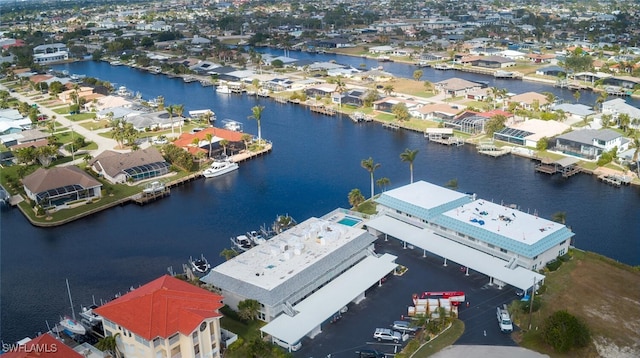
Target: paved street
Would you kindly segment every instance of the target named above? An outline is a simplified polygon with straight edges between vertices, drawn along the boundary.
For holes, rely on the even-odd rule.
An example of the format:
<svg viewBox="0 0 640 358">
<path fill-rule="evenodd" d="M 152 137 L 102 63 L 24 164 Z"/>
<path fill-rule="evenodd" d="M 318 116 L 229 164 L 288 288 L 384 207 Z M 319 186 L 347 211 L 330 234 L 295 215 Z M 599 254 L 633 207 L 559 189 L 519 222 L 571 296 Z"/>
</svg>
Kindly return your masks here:
<svg viewBox="0 0 640 358">
<path fill-rule="evenodd" d="M 390 253 L 398 256 L 397 263 L 408 267 L 408 271 L 402 276 L 391 276 L 380 287 L 376 286 L 368 290 L 366 299 L 357 305 L 350 304 L 348 310 L 337 323 L 328 323 L 323 326 L 323 332 L 312 340 L 306 338 L 300 351 L 295 353 L 295 357 L 326 357 L 330 354 L 332 358 L 347 357 L 354 357 L 356 350 L 369 348 L 392 354 L 398 347 L 393 344 L 376 342 L 371 338 L 375 328 L 386 328 L 406 314 L 408 306 L 412 305 L 411 294 L 426 291 L 464 291 L 470 304 L 468 308 L 464 304 L 460 309 L 460 318 L 465 322 L 466 328 L 465 333 L 455 344 L 477 345 L 516 346 L 508 334 L 500 333 L 495 316 L 495 310 L 498 305 L 509 302 L 517 297 L 514 289 L 510 288 L 501 289 L 487 285 L 489 279 L 485 276 L 471 271 L 469 277 L 460 271 L 460 265 L 450 262 L 447 267 L 442 266 L 443 261 L 439 257 L 431 256 L 423 258 L 421 250 L 403 249 L 398 241 L 378 239 L 375 250 L 379 253 Z"/>
</svg>

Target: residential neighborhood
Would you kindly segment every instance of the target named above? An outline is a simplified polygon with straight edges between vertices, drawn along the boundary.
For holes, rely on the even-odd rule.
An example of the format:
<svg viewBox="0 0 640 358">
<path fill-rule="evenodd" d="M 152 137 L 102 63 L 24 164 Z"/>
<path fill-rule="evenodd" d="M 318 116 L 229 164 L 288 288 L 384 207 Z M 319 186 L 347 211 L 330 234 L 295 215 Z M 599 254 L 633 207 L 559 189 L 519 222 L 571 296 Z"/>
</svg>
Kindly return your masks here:
<svg viewBox="0 0 640 358">
<path fill-rule="evenodd" d="M 640 186 L 640 33 L 640 4 L 635 1 L 456 1 L 372 0 L 312 2 L 251 0 L 221 1 L 54 1 L 0 2 L 0 200 L 3 210 L 17 211 L 27 220 L 8 222 L 35 237 L 81 222 L 137 245 L 131 254 L 114 243 L 122 260 L 113 266 L 131 267 L 130 259 L 156 263 L 174 254 L 157 249 L 170 241 L 183 247 L 200 235 L 221 246 L 214 232 L 228 230 L 226 206 L 240 205 L 248 215 L 266 205 L 263 194 L 277 186 L 262 177 L 273 160 L 289 163 L 295 174 L 313 176 L 313 185 L 287 173 L 276 185 L 303 186 L 309 191 L 340 185 L 350 176 L 337 170 L 351 153 L 309 162 L 297 157 L 323 155 L 323 145 L 311 145 L 329 120 L 338 132 L 343 126 L 362 126 L 361 137 L 374 128 L 406 149 L 397 159 L 410 165 L 410 183 L 399 183 L 374 172 L 381 167 L 368 153 L 380 140 L 350 149 L 362 156 L 360 172 L 367 171 L 367 187 L 348 192 L 348 207 L 305 218 L 282 234 L 264 224 L 257 232 L 249 229 L 246 248 L 239 240 L 245 235 L 224 238 L 225 248 L 213 254 L 223 261 L 213 266 L 203 255 L 178 267 L 145 267 L 145 282 L 98 304 L 65 314 L 44 333 L 22 339 L 0 337 L 7 357 L 30 357 L 33 350 L 41 350 L 51 357 L 298 357 L 322 354 L 352 356 L 370 349 L 376 357 L 430 355 L 419 350 L 451 328 L 459 337 L 475 342 L 463 325 L 476 299 L 450 300 L 451 291 L 442 291 L 445 306 L 411 322 L 421 334 L 403 334 L 387 346 L 375 334 L 372 342 L 320 344 L 343 316 L 356 321 L 360 301 L 381 300 L 387 280 L 401 280 L 405 272 L 403 250 L 415 250 L 445 270 L 449 259 L 465 279 L 471 273 L 475 281 L 462 283 L 514 309 L 527 305 L 529 327 L 520 319 L 515 333 L 489 337 L 488 346 L 521 346 L 538 354 L 610 352 L 612 348 L 640 353 L 639 346 L 592 329 L 590 337 L 579 311 L 571 347 L 559 347 L 530 326 L 535 298 L 553 284 L 553 271 L 570 260 L 583 236 L 561 210 L 548 220 L 517 205 L 458 191 L 458 177 L 443 186 L 413 177 L 415 156 L 427 154 L 424 146 L 447 146 L 453 159 L 470 146 L 480 161 L 508 156 L 530 161 L 535 180 L 562 180 L 562 187 L 580 172 L 627 195 Z M 131 235 L 111 219 L 110 211 L 132 211 L 124 205 L 137 204 L 140 210 L 153 211 L 176 202 L 170 195 L 191 197 L 187 209 L 172 209 L 171 220 L 140 223 L 150 230 L 185 230 L 169 240 Z M 111 265 L 97 256 L 95 267 L 77 269 L 89 279 Z M 235 201 L 222 199 L 227 192 L 239 191 L 239 183 L 257 188 Z M 77 71 L 79 64 L 92 64 L 98 76 Z M 446 276 L 450 273 L 412 266 L 412 271 Z M 545 307 L 536 324 L 549 329 Z M 299 121 L 315 121 L 307 132 L 298 129 Z M 153 97 L 137 85 L 155 83 Z M 208 222 L 198 216 L 212 211 L 219 217 Z M 590 221 L 588 213 L 573 213 L 577 220 Z M 522 341 L 527 333 L 541 349 Z M 189 196 L 203 188 L 216 194 Z M 116 82 L 114 72 L 132 71 Z M 408 305 L 396 301 L 390 312 Z M 274 140 L 287 128 L 286 140 Z M 495 306 L 485 312 L 495 320 Z M 339 133 L 342 143 L 354 140 Z M 405 309 L 399 319 L 410 321 Z"/>
</svg>

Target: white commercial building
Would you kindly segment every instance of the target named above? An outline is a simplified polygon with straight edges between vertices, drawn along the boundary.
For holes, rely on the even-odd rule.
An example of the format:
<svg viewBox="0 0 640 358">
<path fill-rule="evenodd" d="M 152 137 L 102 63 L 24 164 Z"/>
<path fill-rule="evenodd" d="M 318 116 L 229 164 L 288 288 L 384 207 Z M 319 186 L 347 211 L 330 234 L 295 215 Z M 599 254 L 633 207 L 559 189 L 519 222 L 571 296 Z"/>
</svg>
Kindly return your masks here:
<svg viewBox="0 0 640 358">
<path fill-rule="evenodd" d="M 356 303 L 363 299 L 367 289 L 376 284 L 385 276 L 396 269 L 395 256 L 387 254 L 379 256 L 374 251 L 373 243 L 378 238 L 361 228 L 365 219 L 350 214 L 345 210 L 338 209 L 322 218 L 311 218 L 251 249 L 215 267 L 201 280 L 219 289 L 225 299 L 225 303 L 236 310 L 239 302 L 250 298 L 261 303 L 258 318 L 269 323 L 260 330 L 272 336 L 272 341 L 293 350 L 303 336 L 312 337 L 321 332 L 322 326 L 344 307 L 352 302 Z"/>
<path fill-rule="evenodd" d="M 489 276 L 490 282 L 501 287 L 508 284 L 523 290 L 529 289 L 536 282 L 542 281 L 545 277 L 535 271 L 541 269 L 549 262 L 567 253 L 573 233 L 564 225 L 497 204 L 422 181 L 384 192 L 377 200 L 378 206 L 378 216 L 365 224 L 372 233 L 398 239 L 409 245 L 437 255 L 443 258 L 446 265 L 447 259 Z"/>
</svg>

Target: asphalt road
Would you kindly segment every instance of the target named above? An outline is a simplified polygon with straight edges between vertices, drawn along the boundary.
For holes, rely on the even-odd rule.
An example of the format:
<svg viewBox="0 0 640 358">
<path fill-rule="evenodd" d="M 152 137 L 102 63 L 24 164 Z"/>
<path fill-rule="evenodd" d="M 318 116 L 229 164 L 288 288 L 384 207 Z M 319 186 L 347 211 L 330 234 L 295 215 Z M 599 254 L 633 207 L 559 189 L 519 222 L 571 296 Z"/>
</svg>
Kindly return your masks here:
<svg viewBox="0 0 640 358">
<path fill-rule="evenodd" d="M 496 307 L 517 297 L 515 289 L 508 287 L 501 289 L 488 285 L 489 277 L 471 271 L 468 277 L 460 269 L 460 265 L 450 261 L 445 268 L 442 258 L 434 256 L 423 257 L 422 250 L 403 249 L 397 240 L 386 241 L 379 239 L 376 243 L 376 252 L 398 255 L 397 263 L 408 267 L 408 271 L 402 276 L 391 276 L 380 286 L 376 285 L 368 290 L 365 299 L 358 304 L 348 304 L 349 309 L 336 323 L 327 323 L 323 325 L 323 332 L 313 339 L 305 338 L 299 351 L 294 353 L 294 357 L 329 357 L 333 358 L 348 357 L 356 357 L 355 351 L 362 349 L 375 349 L 390 355 L 401 349 L 404 344 L 382 343 L 376 342 L 372 336 L 375 328 L 389 328 L 394 320 L 398 320 L 407 315 L 407 307 L 412 305 L 411 298 L 413 293 L 419 293 L 425 291 L 464 291 L 470 307 L 460 306 L 459 315 L 466 325 L 465 332 L 455 345 L 479 345 L 512 346 L 516 345 L 509 335 L 500 332 L 495 315 Z"/>
</svg>

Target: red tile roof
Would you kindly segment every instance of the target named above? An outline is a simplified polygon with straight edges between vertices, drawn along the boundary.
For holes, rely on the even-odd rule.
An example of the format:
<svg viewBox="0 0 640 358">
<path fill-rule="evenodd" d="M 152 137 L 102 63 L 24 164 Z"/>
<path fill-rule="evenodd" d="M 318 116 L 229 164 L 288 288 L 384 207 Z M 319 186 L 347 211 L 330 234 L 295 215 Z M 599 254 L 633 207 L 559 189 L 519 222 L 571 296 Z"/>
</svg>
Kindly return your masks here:
<svg viewBox="0 0 640 358">
<path fill-rule="evenodd" d="M 493 109 L 495 110 L 485 111 L 487 112 L 478 113 L 478 115 L 483 117 L 490 118 L 496 115 L 502 115 L 508 118 L 512 117 L 513 115 L 512 113 L 498 109 Z"/>
<path fill-rule="evenodd" d="M 157 337 L 161 337 L 165 339 L 178 332 L 186 335 L 190 334 L 200 325 L 203 320 L 222 316 L 218 311 L 223 305 L 222 301 L 223 297 L 168 275 L 165 275 L 96 309 L 95 312 L 102 316 L 106 319 L 119 325 L 147 340 L 151 340 Z"/>
<path fill-rule="evenodd" d="M 189 147 L 192 143 L 194 138 L 197 138 L 201 141 L 206 141 L 206 135 L 209 133 L 216 137 L 228 140 L 230 142 L 238 142 L 242 141 L 242 137 L 245 133 L 241 132 L 233 131 L 225 129 L 212 127 L 208 127 L 201 131 L 192 134 L 190 133 L 183 133 L 178 139 L 173 142 L 176 146 L 184 148 Z"/>
<path fill-rule="evenodd" d="M 17 347 L 6 353 L 2 354 L 2 358 L 82 358 L 83 356 L 75 351 L 71 348 L 48 334 L 44 334 L 31 340 L 25 344 Z"/>
</svg>

